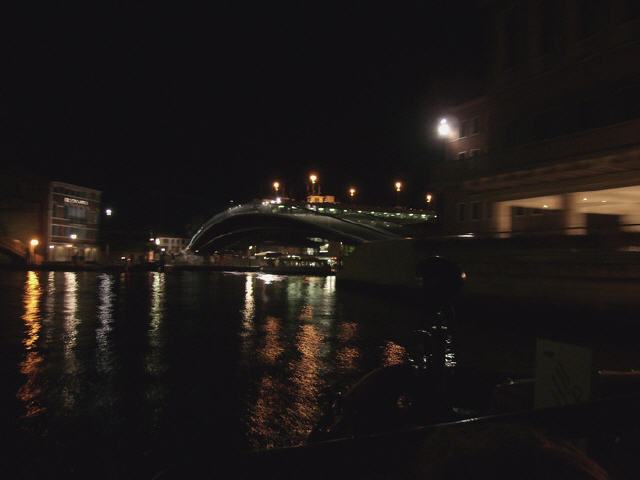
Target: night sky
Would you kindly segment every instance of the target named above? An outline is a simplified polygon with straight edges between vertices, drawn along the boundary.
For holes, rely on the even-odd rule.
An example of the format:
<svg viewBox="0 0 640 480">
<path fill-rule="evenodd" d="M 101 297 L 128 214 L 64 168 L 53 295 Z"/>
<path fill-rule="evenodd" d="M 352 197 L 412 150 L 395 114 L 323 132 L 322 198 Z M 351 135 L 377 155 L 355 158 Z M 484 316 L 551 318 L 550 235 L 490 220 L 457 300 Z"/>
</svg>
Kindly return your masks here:
<svg viewBox="0 0 640 480">
<path fill-rule="evenodd" d="M 119 223 L 181 232 L 229 204 L 267 195 L 272 180 L 279 179 L 293 196 L 302 197 L 308 171 L 318 171 L 324 191 L 343 198 L 349 184 L 357 186 L 362 202 L 378 204 L 393 203 L 392 182 L 398 178 L 407 182 L 406 202 L 418 204 L 428 179 L 428 165 L 433 159 L 433 125 L 443 107 L 481 92 L 485 59 L 483 42 L 483 12 L 471 2 L 406 1 L 373 8 L 368 2 L 262 2 L 262 6 L 248 2 L 218 2 L 209 10 L 187 9 L 180 2 L 163 9 L 152 3 L 114 2 L 111 6 L 84 8 L 44 4 L 18 13 L 10 37 L 0 93 L 1 151 L 5 165 L 18 164 L 38 175 L 101 189 L 106 203 L 116 210 Z"/>
</svg>

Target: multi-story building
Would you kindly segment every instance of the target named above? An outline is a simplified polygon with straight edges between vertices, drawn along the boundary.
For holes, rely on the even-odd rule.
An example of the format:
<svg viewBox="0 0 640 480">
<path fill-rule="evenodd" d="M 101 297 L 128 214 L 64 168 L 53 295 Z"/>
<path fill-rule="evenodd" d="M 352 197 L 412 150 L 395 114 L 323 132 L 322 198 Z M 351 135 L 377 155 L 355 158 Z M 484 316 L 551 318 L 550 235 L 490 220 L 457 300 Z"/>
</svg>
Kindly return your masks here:
<svg viewBox="0 0 640 480">
<path fill-rule="evenodd" d="M 178 254 L 185 249 L 189 241 L 189 239 L 175 235 L 167 234 L 158 234 L 155 238 L 155 244 L 159 247 L 160 251 L 167 254 L 174 255 Z"/>
<path fill-rule="evenodd" d="M 16 257 L 25 257 L 31 262 L 37 263 L 43 261 L 96 261 L 99 255 L 98 242 L 98 233 L 100 213 L 100 192 L 93 189 L 61 182 L 52 182 L 32 175 L 4 173 L 0 177 L 0 235 L 0 245 L 5 252 Z"/>
<path fill-rule="evenodd" d="M 51 261 L 70 261 L 75 260 L 92 262 L 97 260 L 99 255 L 98 239 L 100 212 L 101 191 L 89 188 L 55 181 L 50 183 L 48 203 L 47 259 Z"/>
<path fill-rule="evenodd" d="M 640 230 L 640 62 L 640 2 L 632 0 L 517 0 L 506 2 L 490 2 L 492 62 L 484 95 L 443 113 L 452 129 L 445 143 L 445 156 L 436 169 L 432 189 L 439 204 L 444 231 L 448 233 L 508 236 L 518 233 L 541 232 L 575 234 L 606 230 Z"/>
</svg>

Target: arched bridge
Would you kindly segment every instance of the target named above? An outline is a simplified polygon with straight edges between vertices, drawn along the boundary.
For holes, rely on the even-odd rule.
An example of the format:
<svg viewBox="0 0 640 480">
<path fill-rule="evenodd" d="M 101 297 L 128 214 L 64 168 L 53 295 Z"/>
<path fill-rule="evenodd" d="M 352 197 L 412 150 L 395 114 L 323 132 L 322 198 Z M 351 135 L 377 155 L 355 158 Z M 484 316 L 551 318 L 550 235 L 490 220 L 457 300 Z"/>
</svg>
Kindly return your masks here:
<svg viewBox="0 0 640 480">
<path fill-rule="evenodd" d="M 269 200 L 256 200 L 245 204 L 234 206 L 213 217 L 202 226 L 192 239 L 188 247 L 193 252 L 208 253 L 225 248 L 249 238 L 270 239 L 276 238 L 292 240 L 316 237 L 352 245 L 368 242 L 387 240 L 404 236 L 403 227 L 411 223 L 426 222 L 431 215 L 424 211 L 366 209 L 336 204 L 310 204 L 288 200 L 281 201 Z"/>
</svg>

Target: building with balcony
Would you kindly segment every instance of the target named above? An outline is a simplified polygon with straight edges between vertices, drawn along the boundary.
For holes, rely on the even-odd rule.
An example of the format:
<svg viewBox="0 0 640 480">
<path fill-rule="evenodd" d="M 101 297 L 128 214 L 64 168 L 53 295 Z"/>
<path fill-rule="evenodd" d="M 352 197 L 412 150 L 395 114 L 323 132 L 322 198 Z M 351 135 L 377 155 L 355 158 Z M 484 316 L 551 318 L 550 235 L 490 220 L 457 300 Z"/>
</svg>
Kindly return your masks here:
<svg viewBox="0 0 640 480">
<path fill-rule="evenodd" d="M 581 234 L 591 232 L 640 230 L 640 63 L 640 2 L 618 0 L 516 0 L 505 2 L 488 2 L 491 38 L 491 53 L 484 95 L 442 112 L 451 126 L 450 134 L 444 141 L 444 153 L 434 172 L 434 179 L 429 188 L 436 193 L 444 233 L 501 236 L 537 233 Z"/>
</svg>

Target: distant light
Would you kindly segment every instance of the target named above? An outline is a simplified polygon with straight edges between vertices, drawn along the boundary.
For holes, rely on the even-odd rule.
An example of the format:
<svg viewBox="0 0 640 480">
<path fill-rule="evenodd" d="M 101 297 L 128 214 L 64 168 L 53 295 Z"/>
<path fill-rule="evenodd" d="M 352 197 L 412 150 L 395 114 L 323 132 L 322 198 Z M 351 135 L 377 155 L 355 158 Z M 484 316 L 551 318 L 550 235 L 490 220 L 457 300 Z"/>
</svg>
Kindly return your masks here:
<svg viewBox="0 0 640 480">
<path fill-rule="evenodd" d="M 316 174 L 311 174 L 309 178 L 313 185 L 314 184 L 315 184 L 318 178 Z"/>
<path fill-rule="evenodd" d="M 36 246 L 40 243 L 39 242 L 37 239 L 31 239 L 30 241 L 30 245 L 35 247 Z"/>
<path fill-rule="evenodd" d="M 544 207 L 545 209 L 550 207 L 547 206 L 549 205 L 544 204 L 546 205 L 543 205 L 543 209 Z"/>
<path fill-rule="evenodd" d="M 121 260 L 126 260 L 126 258 L 127 257 L 123 256 L 122 255 Z"/>
<path fill-rule="evenodd" d="M 71 233 L 70 238 L 73 240 L 77 239 L 77 234 L 72 234 Z"/>
<path fill-rule="evenodd" d="M 112 210 L 108 208 L 108 209 L 105 210 L 105 212 L 107 216 L 111 216 L 112 214 Z"/>
<path fill-rule="evenodd" d="M 282 203 L 282 201 L 281 197 L 277 197 L 275 200 L 275 203 L 278 204 Z"/>
<path fill-rule="evenodd" d="M 49 248 L 50 249 L 54 249 L 55 248 L 54 245 L 50 245 Z"/>
<path fill-rule="evenodd" d="M 278 191 L 280 187 L 280 183 L 278 181 L 274 181 L 276 182 L 273 182 L 273 187 L 276 192 Z"/>
<path fill-rule="evenodd" d="M 583 201 L 587 201 L 587 197 L 585 197 L 584 196 Z"/>
<path fill-rule="evenodd" d="M 160 239 L 158 238 L 155 239 L 155 244 L 158 245 L 160 245 Z"/>
<path fill-rule="evenodd" d="M 72 248 L 74 246 L 71 244 L 66 244 L 67 249 L 68 248 Z"/>
<path fill-rule="evenodd" d="M 451 128 L 446 118 L 442 118 L 439 123 L 437 130 L 440 137 L 449 137 L 451 134 Z"/>
<path fill-rule="evenodd" d="M 151 242 L 154 242 L 155 240 L 155 238 L 149 238 L 150 243 Z"/>
<path fill-rule="evenodd" d="M 161 251 L 164 252 L 167 250 L 163 247 L 162 249 L 161 247 Z"/>
<path fill-rule="evenodd" d="M 352 188 L 349 188 L 349 193 L 350 197 L 354 197 L 356 193 L 356 189 L 354 187 L 350 187 Z"/>
<path fill-rule="evenodd" d="M 425 198 L 427 203 L 431 203 L 433 196 L 432 198 L 432 194 L 428 193 Z"/>
<path fill-rule="evenodd" d="M 400 192 L 403 186 L 401 181 L 396 181 L 394 185 L 397 192 Z"/>
<path fill-rule="evenodd" d="M 467 234 L 462 234 L 458 235 L 458 237 L 463 238 L 470 238 L 474 237 L 474 234 L 472 233 L 465 233 Z"/>
<path fill-rule="evenodd" d="M 601 203 L 606 203 L 607 201 L 606 200 L 602 200 Z"/>
</svg>

